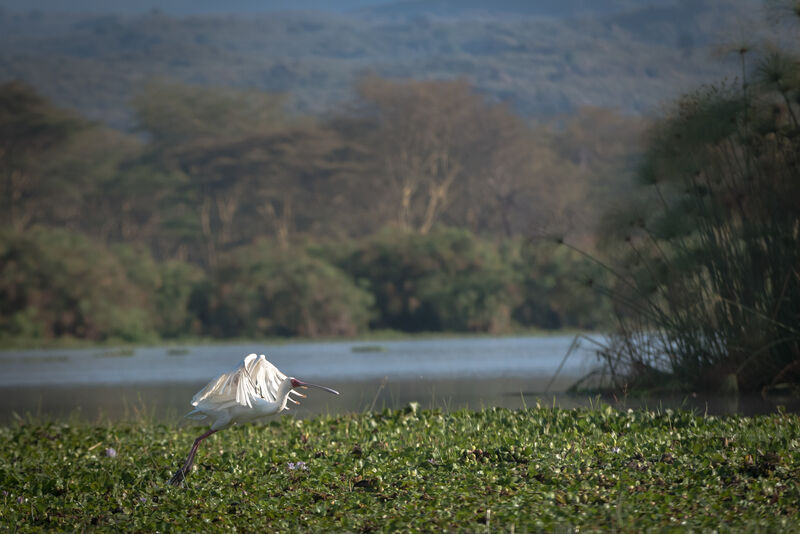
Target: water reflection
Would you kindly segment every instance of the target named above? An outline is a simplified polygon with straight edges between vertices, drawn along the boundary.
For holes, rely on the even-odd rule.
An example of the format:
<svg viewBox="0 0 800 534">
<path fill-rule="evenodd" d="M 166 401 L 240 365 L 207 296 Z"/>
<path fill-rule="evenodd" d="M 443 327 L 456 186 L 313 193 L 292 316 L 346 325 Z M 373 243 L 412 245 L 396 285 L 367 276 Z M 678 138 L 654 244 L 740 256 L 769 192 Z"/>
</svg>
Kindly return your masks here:
<svg viewBox="0 0 800 534">
<path fill-rule="evenodd" d="M 524 391 L 543 390 L 551 377 L 475 379 L 403 379 L 385 377 L 359 381 L 327 380 L 325 384 L 341 392 L 340 396 L 334 397 L 309 390 L 300 407 L 294 406 L 283 415 L 302 418 L 323 414 L 337 414 L 400 408 L 417 401 L 421 407 L 446 410 L 471 409 L 500 406 L 517 409 L 537 400 Z M 144 417 L 162 421 L 177 421 L 190 409 L 189 400 L 205 383 L 193 383 L 63 386 L 50 386 L 41 388 L 19 387 L 0 388 L 0 399 L 4 408 L 0 415 L 0 421 L 5 422 L 25 414 L 60 419 L 75 417 L 93 422 L 127 420 Z M 567 376 L 555 382 L 554 390 L 566 388 L 574 379 Z M 570 400 L 568 406 L 578 405 L 582 402 Z M 554 395 L 547 395 L 548 402 L 552 402 Z"/>
<path fill-rule="evenodd" d="M 403 408 L 411 402 L 418 402 L 421 407 L 444 410 L 477 409 L 496 406 L 514 409 L 539 405 L 565 408 L 584 407 L 603 402 L 620 409 L 643 408 L 658 410 L 682 408 L 715 415 L 737 414 L 750 415 L 774 412 L 780 404 L 793 413 L 800 411 L 800 405 L 796 399 L 765 400 L 757 397 L 735 397 L 679 395 L 670 397 L 637 399 L 600 398 L 587 395 L 572 396 L 563 393 L 576 377 L 563 377 L 555 382 L 550 393 L 543 392 L 551 377 L 542 376 L 525 378 L 411 380 L 407 379 L 375 379 L 360 381 L 331 381 L 327 383 L 342 394 L 334 398 L 312 392 L 299 408 L 294 406 L 284 416 L 303 418 L 323 414 L 331 415 L 375 410 Z M 182 415 L 189 411 L 189 401 L 194 393 L 202 387 L 204 383 L 168 383 L 155 385 L 135 385 L 54 386 L 43 388 L 17 387 L 0 388 L 0 400 L 4 409 L 0 412 L 0 423 L 6 423 L 18 417 L 29 415 L 54 419 L 78 418 L 85 421 L 102 423 L 110 421 L 146 419 L 179 425 Z"/>
</svg>

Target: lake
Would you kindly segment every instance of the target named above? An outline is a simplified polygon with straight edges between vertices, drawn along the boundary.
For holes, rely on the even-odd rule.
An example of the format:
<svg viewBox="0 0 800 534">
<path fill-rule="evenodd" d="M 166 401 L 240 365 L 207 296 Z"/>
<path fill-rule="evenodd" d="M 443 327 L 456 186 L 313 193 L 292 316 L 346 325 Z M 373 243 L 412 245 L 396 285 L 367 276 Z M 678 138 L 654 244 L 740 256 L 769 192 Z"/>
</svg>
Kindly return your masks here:
<svg viewBox="0 0 800 534">
<path fill-rule="evenodd" d="M 333 414 L 402 407 L 416 401 L 424 408 L 454 409 L 499 406 L 516 409 L 539 402 L 567 407 L 586 405 L 592 399 L 563 395 L 567 387 L 598 365 L 592 343 L 585 341 L 564 361 L 574 336 L 551 336 L 543 337 L 471 337 L 370 342 L 350 341 L 267 343 L 165 347 L 66 349 L 0 351 L 0 423 L 27 414 L 52 418 L 78 417 L 92 421 L 131 419 L 142 415 L 172 422 L 188 411 L 191 396 L 212 378 L 237 365 L 249 353 L 263 354 L 287 375 L 332 387 L 342 392 L 338 398 L 313 389 L 301 407 L 293 407 L 289 414 L 300 418 L 323 413 Z M 716 413 L 772 411 L 775 406 L 753 399 L 689 397 L 638 401 L 651 407 L 684 405 Z M 556 380 L 550 383 L 563 361 L 563 366 Z"/>
</svg>

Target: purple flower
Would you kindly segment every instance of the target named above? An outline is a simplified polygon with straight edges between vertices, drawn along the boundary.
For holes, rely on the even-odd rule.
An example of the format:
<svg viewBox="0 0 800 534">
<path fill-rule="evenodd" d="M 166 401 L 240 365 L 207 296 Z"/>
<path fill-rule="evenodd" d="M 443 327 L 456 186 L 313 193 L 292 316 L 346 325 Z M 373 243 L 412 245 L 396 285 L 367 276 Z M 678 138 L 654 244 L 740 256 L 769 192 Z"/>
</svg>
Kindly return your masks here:
<svg viewBox="0 0 800 534">
<path fill-rule="evenodd" d="M 18 504 L 22 504 L 27 500 L 22 496 L 18 496 L 17 501 Z"/>
<path fill-rule="evenodd" d="M 304 461 L 299 461 L 297 462 L 288 462 L 288 466 L 289 470 L 306 470 L 308 469 Z"/>
<path fill-rule="evenodd" d="M 114 448 L 108 447 L 110 448 L 105 449 L 105 454 L 107 457 L 111 457 L 113 458 L 117 456 L 117 452 Z"/>
</svg>

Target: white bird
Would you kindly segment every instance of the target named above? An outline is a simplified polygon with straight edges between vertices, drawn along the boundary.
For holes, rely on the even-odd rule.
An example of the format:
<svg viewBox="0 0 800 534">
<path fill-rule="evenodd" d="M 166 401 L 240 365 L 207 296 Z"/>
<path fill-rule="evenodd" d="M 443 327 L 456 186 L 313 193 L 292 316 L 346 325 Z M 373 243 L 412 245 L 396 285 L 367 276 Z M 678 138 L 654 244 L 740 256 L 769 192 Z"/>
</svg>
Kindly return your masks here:
<svg viewBox="0 0 800 534">
<path fill-rule="evenodd" d="M 287 400 L 299 405 L 290 395 L 306 396 L 294 389 L 312 387 L 338 395 L 339 393 L 331 388 L 303 382 L 293 377 L 287 377 L 262 355 L 251 354 L 246 356 L 240 365 L 210 382 L 194 396 L 190 403 L 196 408 L 185 417 L 202 421 L 212 420 L 211 428 L 196 439 L 184 464 L 168 482 L 172 485 L 179 485 L 190 472 L 200 442 L 211 435 L 234 424 L 249 422 L 277 414 L 287 409 Z"/>
</svg>

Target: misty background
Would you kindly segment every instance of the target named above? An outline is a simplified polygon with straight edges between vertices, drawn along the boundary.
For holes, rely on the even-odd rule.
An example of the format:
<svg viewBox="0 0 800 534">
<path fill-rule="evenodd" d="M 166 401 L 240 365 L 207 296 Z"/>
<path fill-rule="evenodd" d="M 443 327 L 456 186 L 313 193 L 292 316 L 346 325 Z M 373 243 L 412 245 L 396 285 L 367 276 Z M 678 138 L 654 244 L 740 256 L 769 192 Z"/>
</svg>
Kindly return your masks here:
<svg viewBox="0 0 800 534">
<path fill-rule="evenodd" d="M 63 403 L 76 387 L 97 392 L 96 408 L 123 411 L 122 397 L 170 392 L 160 404 L 180 410 L 193 387 L 251 352 L 274 354 L 282 368 L 317 367 L 320 380 L 352 380 L 344 411 L 396 405 L 430 388 L 463 405 L 497 404 L 518 407 L 521 394 L 562 390 L 583 376 L 582 386 L 627 391 L 629 387 L 665 395 L 684 391 L 784 392 L 798 381 L 797 300 L 797 107 L 796 4 L 784 0 L 348 1 L 235 1 L 89 2 L 0 0 L 0 339 L 5 395 L 19 412 L 38 404 L 45 411 L 72 410 L 92 403 Z M 600 332 L 572 356 L 574 332 Z M 128 389 L 121 397 L 96 389 L 109 382 Z M 94 344 L 140 348 L 66 350 Z M 330 371 L 351 361 L 347 378 Z M 449 337 L 432 343 L 417 338 L 441 333 Z M 218 339 L 237 344 L 229 351 L 213 346 Z M 57 387 L 45 396 L 35 384 Z M 294 350 L 280 348 L 294 337 Z"/>
</svg>

